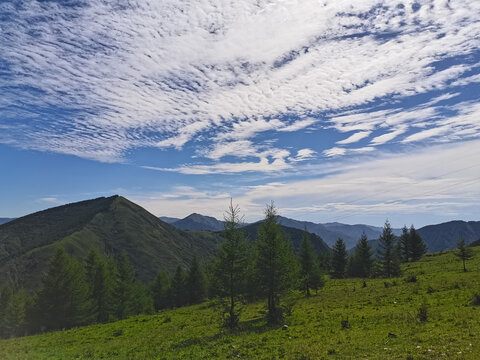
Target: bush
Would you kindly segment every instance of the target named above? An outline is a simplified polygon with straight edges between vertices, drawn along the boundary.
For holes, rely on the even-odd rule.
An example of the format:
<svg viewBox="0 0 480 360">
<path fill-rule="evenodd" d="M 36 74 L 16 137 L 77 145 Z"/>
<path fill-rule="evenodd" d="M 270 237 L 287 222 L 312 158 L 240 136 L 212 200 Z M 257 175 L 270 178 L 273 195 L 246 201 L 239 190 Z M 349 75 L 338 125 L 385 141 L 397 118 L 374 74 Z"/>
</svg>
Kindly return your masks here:
<svg viewBox="0 0 480 360">
<path fill-rule="evenodd" d="M 480 306 L 480 295 L 479 293 L 475 293 L 472 298 L 472 302 L 471 302 L 473 306 Z"/>
<path fill-rule="evenodd" d="M 428 319 L 427 307 L 423 306 L 418 309 L 417 316 L 418 320 L 423 323 L 427 321 Z"/>
<path fill-rule="evenodd" d="M 417 282 L 417 278 L 416 276 L 411 274 L 412 275 L 408 275 L 405 279 L 405 282 L 408 283 L 415 283 Z"/>
<path fill-rule="evenodd" d="M 349 323 L 349 320 L 348 319 L 344 319 L 342 320 L 341 321 L 341 325 L 342 329 L 349 329 L 351 327 Z"/>
</svg>

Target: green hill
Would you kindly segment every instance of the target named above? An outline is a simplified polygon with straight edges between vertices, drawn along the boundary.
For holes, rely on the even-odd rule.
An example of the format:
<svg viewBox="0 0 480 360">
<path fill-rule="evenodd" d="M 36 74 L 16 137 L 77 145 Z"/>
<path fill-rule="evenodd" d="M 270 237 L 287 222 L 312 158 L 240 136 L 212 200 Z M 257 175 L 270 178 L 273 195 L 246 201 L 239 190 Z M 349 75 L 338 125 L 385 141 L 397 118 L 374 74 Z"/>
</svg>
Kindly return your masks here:
<svg viewBox="0 0 480 360">
<path fill-rule="evenodd" d="M 287 239 L 291 241 L 295 252 L 297 252 L 300 246 L 302 239 L 303 235 L 303 231 L 295 228 L 280 225 L 282 232 Z M 324 252 L 328 252 L 331 250 L 327 244 L 323 241 L 321 237 L 317 235 L 312 233 L 308 233 L 309 238 L 314 246 L 315 250 L 320 253 Z M 242 228 L 245 236 L 251 241 L 255 241 L 258 237 L 258 229 L 262 222 L 255 222 L 257 223 L 250 224 Z"/>
<path fill-rule="evenodd" d="M 464 274 L 461 264 L 452 252 L 428 254 L 418 262 L 404 265 L 404 277 L 392 279 L 367 279 L 365 288 L 361 279 L 327 280 L 324 288 L 310 298 L 297 293 L 291 315 L 284 320 L 288 328 L 267 326 L 264 319 L 264 302 L 247 305 L 241 317 L 241 328 L 231 333 L 221 327 L 221 319 L 211 302 L 159 313 L 154 315 L 133 317 L 123 321 L 0 341 L 0 359 L 237 359 L 466 359 L 480 359 L 480 345 L 477 338 L 480 331 L 479 314 L 480 308 L 472 303 L 473 294 L 480 294 L 480 248 L 473 248 L 475 257 L 467 263 L 468 272 Z"/>
<path fill-rule="evenodd" d="M 220 236 L 200 232 L 192 233 L 182 231 L 162 221 L 139 206 L 120 196 L 105 197 L 66 205 L 49 209 L 17 219 L 0 226 L 0 283 L 9 282 L 18 287 L 38 289 L 40 278 L 50 258 L 58 245 L 63 246 L 71 255 L 84 259 L 92 247 L 109 256 L 118 256 L 125 250 L 136 271 L 138 278 L 144 281 L 151 281 L 160 269 L 172 272 L 178 264 L 187 265 L 195 252 L 202 257 L 210 256 L 214 253 L 221 238 Z"/>
</svg>

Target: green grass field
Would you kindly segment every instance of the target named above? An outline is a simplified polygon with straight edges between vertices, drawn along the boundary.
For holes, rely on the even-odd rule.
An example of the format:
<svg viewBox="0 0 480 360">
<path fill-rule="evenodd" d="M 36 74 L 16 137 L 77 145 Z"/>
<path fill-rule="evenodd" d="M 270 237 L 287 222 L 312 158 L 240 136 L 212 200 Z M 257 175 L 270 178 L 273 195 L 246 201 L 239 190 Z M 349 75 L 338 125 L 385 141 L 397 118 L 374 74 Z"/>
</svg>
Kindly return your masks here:
<svg viewBox="0 0 480 360">
<path fill-rule="evenodd" d="M 480 248 L 474 248 L 475 257 L 467 263 L 468 273 L 463 273 L 460 261 L 451 252 L 427 254 L 420 262 L 405 265 L 403 277 L 392 279 L 368 279 L 364 288 L 362 279 L 327 280 L 326 285 L 318 294 L 308 298 L 299 293 L 293 295 L 296 301 L 291 314 L 284 322 L 289 328 L 268 327 L 263 319 L 265 308 L 263 303 L 252 304 L 245 307 L 242 317 L 241 329 L 233 332 L 222 329 L 220 317 L 211 302 L 147 316 L 139 316 L 113 323 L 0 341 L 0 359 L 238 359 L 469 359 L 480 359 L 480 306 L 472 305 L 473 294 L 480 294 Z M 418 312 L 421 307 L 426 308 L 426 322 L 419 321 Z M 417 282 L 405 281 L 411 275 L 416 275 Z"/>
</svg>

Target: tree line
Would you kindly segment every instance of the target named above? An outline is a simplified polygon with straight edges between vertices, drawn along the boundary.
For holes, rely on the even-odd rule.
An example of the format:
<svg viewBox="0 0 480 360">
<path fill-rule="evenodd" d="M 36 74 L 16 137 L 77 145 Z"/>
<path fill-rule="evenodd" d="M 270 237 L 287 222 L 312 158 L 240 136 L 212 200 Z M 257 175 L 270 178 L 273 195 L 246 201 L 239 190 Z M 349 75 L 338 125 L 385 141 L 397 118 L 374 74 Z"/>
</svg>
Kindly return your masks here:
<svg viewBox="0 0 480 360">
<path fill-rule="evenodd" d="M 239 207 L 231 202 L 224 218 L 224 238 L 215 257 L 202 262 L 195 255 L 186 269 L 179 265 L 171 276 L 164 271 L 159 272 L 152 284 L 146 284 L 136 279 L 134 270 L 125 252 L 119 259 L 108 258 L 92 250 L 81 264 L 61 247 L 56 251 L 43 278 L 41 288 L 38 293 L 32 295 L 22 290 L 14 291 L 7 285 L 0 293 L 0 337 L 18 336 L 91 324 L 113 321 L 134 315 L 199 303 L 207 299 L 216 299 L 226 327 L 233 328 L 238 325 L 243 303 L 265 299 L 267 308 L 267 320 L 272 323 L 281 321 L 287 308 L 281 301 L 282 295 L 293 289 L 301 290 L 307 297 L 324 286 L 324 275 L 329 274 L 335 278 L 351 277 L 400 276 L 400 262 L 405 261 L 416 261 L 426 252 L 425 245 L 413 226 L 409 229 L 404 227 L 401 237 L 394 236 L 390 224 L 386 222 L 380 239 L 377 257 L 374 256 L 366 235 L 361 237 L 353 253 L 349 255 L 342 239 L 338 239 L 331 252 L 317 253 L 305 230 L 299 250 L 295 255 L 291 242 L 283 233 L 277 218 L 277 208 L 272 203 L 265 208 L 263 221 L 259 227 L 257 240 L 253 243 L 246 239 L 242 231 L 242 218 Z"/>
</svg>

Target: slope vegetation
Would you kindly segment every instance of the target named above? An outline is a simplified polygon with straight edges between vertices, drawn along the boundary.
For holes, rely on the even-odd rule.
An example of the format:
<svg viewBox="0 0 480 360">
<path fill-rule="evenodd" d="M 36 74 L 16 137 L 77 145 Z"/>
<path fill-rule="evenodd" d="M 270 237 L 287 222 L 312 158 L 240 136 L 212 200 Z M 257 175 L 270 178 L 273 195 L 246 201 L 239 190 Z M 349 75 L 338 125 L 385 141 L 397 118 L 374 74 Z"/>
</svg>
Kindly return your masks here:
<svg viewBox="0 0 480 360">
<path fill-rule="evenodd" d="M 472 303 L 473 294 L 480 294 L 480 248 L 474 248 L 474 258 L 468 262 L 469 272 L 463 273 L 460 262 L 452 252 L 427 254 L 421 261 L 404 265 L 404 277 L 392 279 L 367 279 L 365 288 L 361 279 L 327 280 L 325 287 L 309 299 L 297 293 L 291 315 L 284 320 L 288 328 L 267 326 L 264 319 L 264 302 L 247 305 L 242 315 L 240 329 L 230 333 L 221 327 L 221 320 L 211 303 L 162 312 L 155 315 L 134 317 L 123 321 L 21 338 L 0 341 L 0 358 L 5 359 L 171 359 L 227 359 L 231 358 L 254 359 L 479 359 L 480 355 L 478 312 L 480 308 Z"/>
<path fill-rule="evenodd" d="M 140 280 L 151 281 L 160 269 L 172 272 L 178 264 L 187 265 L 195 253 L 202 257 L 211 256 L 215 251 L 221 237 L 210 234 L 184 232 L 162 221 L 139 206 L 120 196 L 114 196 L 70 204 L 35 213 L 12 221 L 0 226 L 0 283 L 6 280 L 16 286 L 37 290 L 41 275 L 57 246 L 63 246 L 70 254 L 83 259 L 92 247 L 109 256 L 118 256 L 125 251 L 133 265 Z"/>
</svg>

